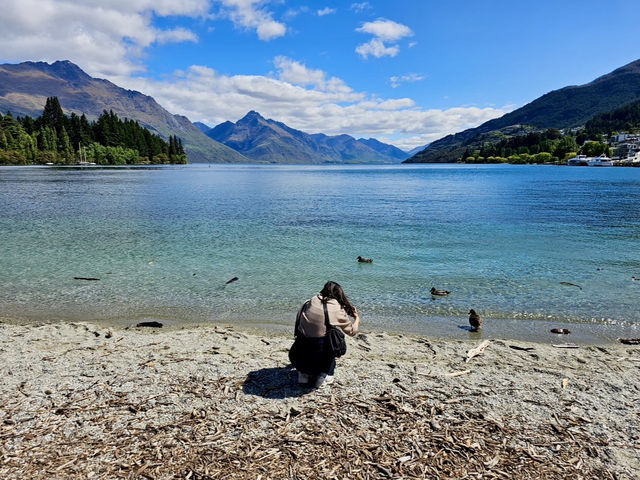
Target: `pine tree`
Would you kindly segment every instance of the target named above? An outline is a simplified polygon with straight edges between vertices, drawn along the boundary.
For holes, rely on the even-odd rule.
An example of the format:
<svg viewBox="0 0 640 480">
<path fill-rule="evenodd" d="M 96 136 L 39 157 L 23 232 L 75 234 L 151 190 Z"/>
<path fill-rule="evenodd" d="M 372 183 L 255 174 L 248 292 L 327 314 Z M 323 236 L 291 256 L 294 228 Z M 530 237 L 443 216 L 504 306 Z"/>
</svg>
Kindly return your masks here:
<svg viewBox="0 0 640 480">
<path fill-rule="evenodd" d="M 66 118 L 57 97 L 48 97 L 41 117 L 40 118 L 42 126 L 47 126 L 55 129 L 56 133 L 60 133 L 65 126 L 66 122 Z"/>
<path fill-rule="evenodd" d="M 58 150 L 65 158 L 69 159 L 72 155 L 72 149 L 70 143 L 69 137 L 67 133 L 65 128 L 63 126 L 61 133 L 59 137 L 58 146 Z"/>
</svg>

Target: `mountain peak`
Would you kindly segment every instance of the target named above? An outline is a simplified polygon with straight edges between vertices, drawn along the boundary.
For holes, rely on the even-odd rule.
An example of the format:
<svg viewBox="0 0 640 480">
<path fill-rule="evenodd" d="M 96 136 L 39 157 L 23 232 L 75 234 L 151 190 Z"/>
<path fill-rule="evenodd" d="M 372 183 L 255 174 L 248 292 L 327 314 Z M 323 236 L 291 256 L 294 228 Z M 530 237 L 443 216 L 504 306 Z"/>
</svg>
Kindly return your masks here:
<svg viewBox="0 0 640 480">
<path fill-rule="evenodd" d="M 38 70 L 51 76 L 63 79 L 66 81 L 77 82 L 82 81 L 86 82 L 93 79 L 77 65 L 68 60 L 59 60 L 50 64 L 46 62 L 24 62 L 18 65 Z"/>
<path fill-rule="evenodd" d="M 236 123 L 224 122 L 207 132 L 207 136 L 228 146 L 256 161 L 272 163 L 388 163 L 399 162 L 407 158 L 406 154 L 392 145 L 383 144 L 377 141 L 370 146 L 346 134 L 333 136 L 322 134 L 310 134 L 294 129 L 279 121 L 264 118 L 257 112 L 252 110 Z"/>
<path fill-rule="evenodd" d="M 240 120 L 237 122 L 256 120 L 264 120 L 266 119 L 257 112 L 253 110 L 251 110 Z"/>
</svg>

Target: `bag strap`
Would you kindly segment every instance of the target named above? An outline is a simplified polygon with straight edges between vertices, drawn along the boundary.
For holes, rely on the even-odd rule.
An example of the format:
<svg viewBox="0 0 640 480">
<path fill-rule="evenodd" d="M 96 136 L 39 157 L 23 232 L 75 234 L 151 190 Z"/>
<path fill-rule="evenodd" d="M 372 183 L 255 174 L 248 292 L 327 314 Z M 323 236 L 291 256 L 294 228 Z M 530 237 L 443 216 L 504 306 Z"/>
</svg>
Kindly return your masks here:
<svg viewBox="0 0 640 480">
<path fill-rule="evenodd" d="M 329 320 L 328 310 L 326 301 L 324 300 L 323 299 L 324 318 L 325 320 L 326 334 L 328 334 L 329 330 L 331 327 Z"/>
</svg>

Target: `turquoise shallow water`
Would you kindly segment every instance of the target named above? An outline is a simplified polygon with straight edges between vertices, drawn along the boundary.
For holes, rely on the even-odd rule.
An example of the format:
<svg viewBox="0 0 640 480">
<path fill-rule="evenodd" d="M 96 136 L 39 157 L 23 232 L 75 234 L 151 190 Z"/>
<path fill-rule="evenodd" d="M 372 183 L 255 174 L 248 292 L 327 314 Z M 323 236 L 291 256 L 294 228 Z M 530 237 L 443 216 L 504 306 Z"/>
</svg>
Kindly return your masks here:
<svg viewBox="0 0 640 480">
<path fill-rule="evenodd" d="M 0 168 L 0 308 L 4 317 L 28 320 L 87 320 L 127 324 L 143 319 L 159 319 L 169 323 L 220 321 L 290 325 L 296 308 L 330 278 L 342 284 L 370 328 L 468 337 L 463 328 L 469 307 L 485 316 L 485 334 L 529 338 L 546 337 L 550 326 L 570 327 L 572 339 L 596 340 L 640 335 L 639 283 L 631 280 L 640 276 L 640 169 L 533 166 L 220 166 L 194 165 L 160 168 Z M 433 300 L 428 291 L 431 286 L 452 290 L 451 296 Z M 357 255 L 374 258 L 374 264 L 357 264 Z M 101 278 L 96 283 L 73 280 L 73 276 Z M 235 276 L 240 280 L 225 287 L 225 281 Z M 578 283 L 582 290 L 559 282 Z"/>
</svg>

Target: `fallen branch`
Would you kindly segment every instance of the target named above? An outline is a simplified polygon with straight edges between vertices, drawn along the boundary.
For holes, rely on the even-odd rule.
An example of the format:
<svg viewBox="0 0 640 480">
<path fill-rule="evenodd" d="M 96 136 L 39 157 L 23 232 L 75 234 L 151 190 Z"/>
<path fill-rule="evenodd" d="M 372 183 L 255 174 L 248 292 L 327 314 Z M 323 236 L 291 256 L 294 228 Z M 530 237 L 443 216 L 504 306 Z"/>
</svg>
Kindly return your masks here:
<svg viewBox="0 0 640 480">
<path fill-rule="evenodd" d="M 462 371 L 458 371 L 445 374 L 443 375 L 446 377 L 455 377 L 463 375 L 468 374 L 472 371 L 470 370 L 466 370 Z"/>
<path fill-rule="evenodd" d="M 468 351 L 466 356 L 465 363 L 467 363 L 473 358 L 483 353 L 484 350 L 489 346 L 490 342 L 489 340 L 484 340 L 481 344 L 474 348 Z"/>
</svg>

